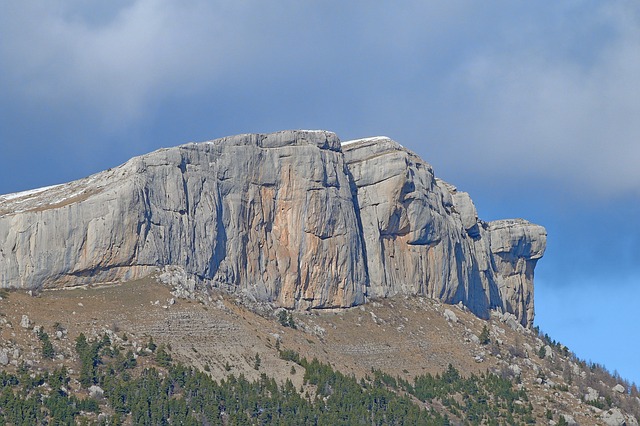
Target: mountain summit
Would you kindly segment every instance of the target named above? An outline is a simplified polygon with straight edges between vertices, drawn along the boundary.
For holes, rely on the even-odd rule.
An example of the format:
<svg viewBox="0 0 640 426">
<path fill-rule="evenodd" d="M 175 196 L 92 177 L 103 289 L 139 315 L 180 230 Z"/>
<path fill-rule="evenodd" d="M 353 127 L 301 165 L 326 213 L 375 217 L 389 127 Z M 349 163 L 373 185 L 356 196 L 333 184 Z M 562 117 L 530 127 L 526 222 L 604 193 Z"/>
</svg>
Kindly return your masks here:
<svg viewBox="0 0 640 426">
<path fill-rule="evenodd" d="M 271 134 L 246 134 L 159 150 L 133 159 L 120 166 L 77 181 L 51 187 L 0 196 L 0 288 L 56 288 L 130 280 L 145 276 L 162 269 L 177 271 L 195 284 L 220 288 L 294 309 L 349 307 L 396 294 L 425 295 L 452 304 L 461 302 L 477 315 L 487 319 L 491 308 L 514 314 L 523 325 L 530 326 L 534 317 L 533 274 L 536 262 L 545 253 L 546 229 L 521 219 L 486 222 L 479 220 L 469 195 L 434 177 L 431 166 L 396 142 L 383 136 L 341 143 L 336 134 L 325 131 L 284 131 Z"/>
</svg>

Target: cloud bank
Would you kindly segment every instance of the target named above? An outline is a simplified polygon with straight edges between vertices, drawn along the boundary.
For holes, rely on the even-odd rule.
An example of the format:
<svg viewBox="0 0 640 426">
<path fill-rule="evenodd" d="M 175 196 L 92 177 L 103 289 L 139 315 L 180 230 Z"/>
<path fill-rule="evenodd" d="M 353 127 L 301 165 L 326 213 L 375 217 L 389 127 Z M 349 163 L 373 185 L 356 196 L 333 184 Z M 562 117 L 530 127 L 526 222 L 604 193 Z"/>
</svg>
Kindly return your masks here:
<svg viewBox="0 0 640 426">
<path fill-rule="evenodd" d="M 395 137 L 447 171 L 455 168 L 505 186 L 538 179 L 577 191 L 615 197 L 640 188 L 640 169 L 635 164 L 640 155 L 640 102 L 636 101 L 640 86 L 640 7 L 634 2 L 572 2 L 560 5 L 517 5 L 500 2 L 482 3 L 458 1 L 432 4 L 406 2 L 391 8 L 366 2 L 306 4 L 290 1 L 275 5 L 262 2 L 182 2 L 139 0 L 114 2 L 96 9 L 82 2 L 4 3 L 0 21 L 0 68 L 5 102 L 25 108 L 73 109 L 104 127 L 127 131 L 168 101 L 207 104 L 271 96 L 274 105 L 265 111 L 264 100 L 242 106 L 240 112 L 265 125 L 312 122 L 311 116 L 323 118 L 316 124 L 345 132 L 347 137 L 365 136 L 375 130 Z M 297 117 L 286 105 L 295 102 L 308 114 Z"/>
<path fill-rule="evenodd" d="M 562 20 L 560 28 L 538 28 L 532 40 L 517 42 L 519 32 L 513 27 L 503 43 L 480 52 L 461 67 L 453 79 L 477 101 L 466 117 L 470 132 L 462 132 L 461 139 L 469 141 L 475 139 L 483 143 L 469 143 L 468 148 L 479 164 L 494 164 L 494 170 L 531 179 L 540 177 L 599 195 L 622 194 L 632 190 L 637 196 L 640 183 L 640 169 L 636 166 L 640 155 L 640 104 L 637 96 L 640 88 L 640 26 L 638 6 L 602 6 L 570 27 Z M 516 40 L 516 46 L 507 49 L 512 40 Z"/>
</svg>

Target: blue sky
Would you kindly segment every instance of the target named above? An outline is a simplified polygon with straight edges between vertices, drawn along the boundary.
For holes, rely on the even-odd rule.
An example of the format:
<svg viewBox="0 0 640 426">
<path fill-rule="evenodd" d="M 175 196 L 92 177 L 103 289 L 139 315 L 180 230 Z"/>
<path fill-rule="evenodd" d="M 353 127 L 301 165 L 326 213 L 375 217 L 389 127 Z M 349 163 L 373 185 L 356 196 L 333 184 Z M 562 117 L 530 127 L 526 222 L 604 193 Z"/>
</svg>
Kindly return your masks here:
<svg viewBox="0 0 640 426">
<path fill-rule="evenodd" d="M 640 3 L 633 1 L 516 2 L 512 1 L 281 2 L 247 1 L 238 2 L 137 0 L 105 2 L 100 6 L 77 0 L 38 2 L 0 2 L 0 157 L 0 194 L 78 179 L 158 148 L 241 133 L 298 128 L 329 129 L 346 139 L 378 135 L 393 137 L 432 164 L 437 175 L 470 193 L 483 219 L 522 217 L 548 227 L 548 251 L 536 270 L 536 324 L 584 358 L 601 363 L 640 384 L 638 313 L 640 294 Z"/>
</svg>

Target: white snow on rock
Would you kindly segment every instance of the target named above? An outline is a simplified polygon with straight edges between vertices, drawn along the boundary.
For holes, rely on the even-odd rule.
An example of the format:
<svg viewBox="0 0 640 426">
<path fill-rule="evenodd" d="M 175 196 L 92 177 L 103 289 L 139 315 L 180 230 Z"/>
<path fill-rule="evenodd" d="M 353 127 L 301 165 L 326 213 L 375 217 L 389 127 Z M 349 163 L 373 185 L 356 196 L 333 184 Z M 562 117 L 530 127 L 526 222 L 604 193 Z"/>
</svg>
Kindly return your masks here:
<svg viewBox="0 0 640 426">
<path fill-rule="evenodd" d="M 366 142 L 373 142 L 380 141 L 389 140 L 390 138 L 386 136 L 376 136 L 374 137 L 362 138 L 358 139 L 341 142 L 341 146 L 346 146 L 357 143 Z"/>
<path fill-rule="evenodd" d="M 63 184 L 54 185 L 38 188 L 19 192 L 2 195 L 0 195 L 0 199 L 5 200 L 10 200 L 19 198 L 23 198 L 28 196 L 37 194 L 57 187 Z"/>
</svg>

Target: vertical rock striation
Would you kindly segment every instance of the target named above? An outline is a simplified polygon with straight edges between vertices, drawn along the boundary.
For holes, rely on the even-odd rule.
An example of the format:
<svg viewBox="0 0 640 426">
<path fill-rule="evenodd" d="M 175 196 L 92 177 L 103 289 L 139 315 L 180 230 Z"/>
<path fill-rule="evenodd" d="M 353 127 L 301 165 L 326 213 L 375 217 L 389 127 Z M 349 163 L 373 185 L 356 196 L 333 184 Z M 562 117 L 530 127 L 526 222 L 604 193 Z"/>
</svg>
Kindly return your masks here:
<svg viewBox="0 0 640 426">
<path fill-rule="evenodd" d="M 0 286 L 16 288 L 52 288 L 138 278 L 167 265 L 178 266 L 197 281 L 291 308 L 347 307 L 363 303 L 369 298 L 405 294 L 423 294 L 451 303 L 463 302 L 476 314 L 486 317 L 489 309 L 498 307 L 515 314 L 525 326 L 533 320 L 533 268 L 545 249 L 545 229 L 522 220 L 481 222 L 468 195 L 435 178 L 431 166 L 389 138 L 371 138 L 341 144 L 336 134 L 324 131 L 285 131 L 272 134 L 248 134 L 161 150 L 135 158 L 118 167 L 75 182 L 0 197 Z"/>
<path fill-rule="evenodd" d="M 485 317 L 490 309 L 499 308 L 515 314 L 525 326 L 533 322 L 533 268 L 545 249 L 546 233 L 543 227 L 521 220 L 510 220 L 485 223 L 478 219 L 476 209 L 467 193 L 458 191 L 455 187 L 435 178 L 431 166 L 396 142 L 384 137 L 377 137 L 347 142 L 342 146 L 346 161 L 357 189 L 357 203 L 361 222 L 370 282 L 369 297 L 385 297 L 397 294 L 423 294 L 452 304 L 461 302 L 478 315 Z"/>
</svg>

